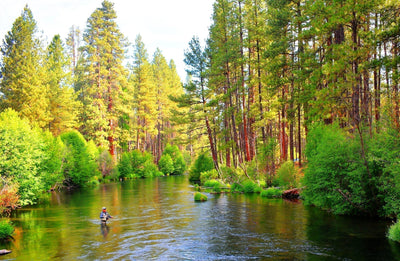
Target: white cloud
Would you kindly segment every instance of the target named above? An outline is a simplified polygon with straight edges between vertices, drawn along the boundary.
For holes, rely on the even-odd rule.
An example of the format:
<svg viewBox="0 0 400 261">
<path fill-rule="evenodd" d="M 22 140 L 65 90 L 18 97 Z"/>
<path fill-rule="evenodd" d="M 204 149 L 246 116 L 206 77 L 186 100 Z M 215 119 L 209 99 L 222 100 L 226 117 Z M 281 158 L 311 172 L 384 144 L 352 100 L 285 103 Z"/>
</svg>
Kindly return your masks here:
<svg viewBox="0 0 400 261">
<path fill-rule="evenodd" d="M 185 77 L 183 58 L 183 53 L 194 34 L 204 40 L 207 36 L 211 18 L 213 0 L 113 0 L 114 6 L 118 17 L 117 22 L 122 32 L 132 44 L 139 33 L 140 33 L 151 58 L 157 47 L 162 51 L 167 60 L 174 59 L 181 78 Z M 14 21 L 21 13 L 26 3 L 32 11 L 38 27 L 50 41 L 55 34 L 59 34 L 65 39 L 72 25 L 79 26 L 82 32 L 85 28 L 87 19 L 95 9 L 101 6 L 101 0 L 0 0 L 0 39 L 4 38 L 5 34 L 10 30 Z"/>
</svg>

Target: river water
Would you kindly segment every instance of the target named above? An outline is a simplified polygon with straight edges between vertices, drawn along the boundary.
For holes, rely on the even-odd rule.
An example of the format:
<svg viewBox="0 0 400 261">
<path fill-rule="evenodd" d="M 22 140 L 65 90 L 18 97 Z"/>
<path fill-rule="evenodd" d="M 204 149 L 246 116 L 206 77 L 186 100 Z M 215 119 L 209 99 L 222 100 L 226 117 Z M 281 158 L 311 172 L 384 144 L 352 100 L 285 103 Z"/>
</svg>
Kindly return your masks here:
<svg viewBox="0 0 400 261">
<path fill-rule="evenodd" d="M 209 200 L 201 203 L 194 202 L 193 197 L 194 190 L 185 176 L 174 176 L 154 179 L 144 179 L 101 185 L 95 188 L 69 193 L 52 193 L 48 203 L 18 210 L 10 217 L 16 228 L 13 242 L 0 242 L 0 249 L 6 248 L 13 250 L 11 254 L 0 257 L 0 260 L 169 260 L 400 260 L 400 245 L 385 238 L 385 234 L 390 223 L 386 221 L 335 216 L 312 207 L 306 207 L 300 202 L 291 202 L 278 199 L 265 199 L 257 195 L 229 194 L 208 194 Z M 104 205 L 114 218 L 102 226 L 99 220 L 99 213 Z"/>
</svg>

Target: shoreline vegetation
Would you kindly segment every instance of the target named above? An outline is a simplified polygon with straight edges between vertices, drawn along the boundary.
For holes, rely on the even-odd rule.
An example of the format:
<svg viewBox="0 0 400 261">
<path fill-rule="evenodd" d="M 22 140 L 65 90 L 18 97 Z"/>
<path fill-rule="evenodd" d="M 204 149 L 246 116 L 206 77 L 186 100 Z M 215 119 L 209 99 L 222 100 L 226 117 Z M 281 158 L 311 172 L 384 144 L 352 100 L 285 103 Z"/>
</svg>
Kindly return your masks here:
<svg viewBox="0 0 400 261">
<path fill-rule="evenodd" d="M 17 207 L 40 203 L 47 191 L 92 186 L 108 181 L 184 174 L 189 169 L 189 179 L 214 193 L 230 192 L 257 193 L 264 197 L 280 197 L 284 191 L 299 188 L 303 202 L 339 215 L 364 216 L 397 219 L 400 213 L 400 58 L 399 8 L 393 1 L 359 1 L 356 9 L 353 1 L 328 2 L 323 0 L 293 3 L 289 1 L 249 1 L 215 0 L 211 24 L 205 47 L 195 35 L 189 43 L 184 59 L 188 75 L 187 83 L 183 84 L 177 73 L 174 60 L 167 62 L 159 48 L 150 59 L 140 34 L 130 45 L 118 28 L 113 2 L 105 0 L 89 17 L 84 32 L 73 26 L 65 42 L 56 34 L 48 45 L 38 35 L 39 29 L 30 9 L 26 6 L 5 37 L 0 49 L 0 213 L 7 215 Z M 386 236 L 400 243 L 400 221 L 396 221 Z"/>
</svg>

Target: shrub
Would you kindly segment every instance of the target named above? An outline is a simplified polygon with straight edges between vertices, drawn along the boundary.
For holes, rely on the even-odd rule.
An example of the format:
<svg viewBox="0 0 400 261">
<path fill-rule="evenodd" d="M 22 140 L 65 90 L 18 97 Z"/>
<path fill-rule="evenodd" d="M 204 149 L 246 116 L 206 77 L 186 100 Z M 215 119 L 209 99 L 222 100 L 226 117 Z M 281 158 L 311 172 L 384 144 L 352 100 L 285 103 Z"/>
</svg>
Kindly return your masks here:
<svg viewBox="0 0 400 261">
<path fill-rule="evenodd" d="M 395 241 L 400 242 L 400 224 L 399 219 L 397 222 L 390 226 L 389 230 L 388 231 L 387 237 L 392 240 Z"/>
<path fill-rule="evenodd" d="M 209 198 L 205 195 L 199 192 L 195 192 L 194 197 L 194 201 L 207 201 L 208 199 Z"/>
<path fill-rule="evenodd" d="M 65 178 L 65 182 L 67 186 L 83 186 L 91 180 L 98 172 L 96 163 L 92 156 L 88 151 L 85 140 L 79 132 L 75 131 L 71 131 L 61 135 L 61 138 L 64 143 L 66 147 L 65 157 L 64 159 L 65 163 L 64 174 Z"/>
<path fill-rule="evenodd" d="M 63 163 L 62 159 L 63 157 L 63 153 L 65 150 L 65 146 L 60 137 L 54 138 L 50 132 L 43 132 L 42 136 L 44 149 L 46 156 L 43 160 L 41 166 L 40 170 L 43 181 L 44 189 L 46 191 L 56 187 L 56 185 L 61 186 L 62 182 L 64 178 L 63 171 Z"/>
<path fill-rule="evenodd" d="M 231 192 L 244 192 L 244 188 L 243 185 L 242 185 L 239 183 L 233 183 L 231 187 Z"/>
<path fill-rule="evenodd" d="M 260 191 L 259 187 L 254 181 L 250 180 L 245 180 L 243 183 L 243 192 L 246 193 L 252 193 Z"/>
<path fill-rule="evenodd" d="M 45 188 L 45 183 L 40 168 L 43 167 L 43 160 L 48 158 L 45 151 L 46 145 L 39 129 L 31 128 L 28 121 L 18 117 L 18 113 L 11 109 L 7 109 L 0 114 L 0 176 L 12 179 L 18 185 L 19 203 L 22 205 L 35 204 Z"/>
<path fill-rule="evenodd" d="M 221 166 L 220 168 L 222 175 L 222 179 L 227 183 L 231 184 L 239 181 L 241 177 L 241 174 L 244 174 L 238 172 L 237 169 L 233 168 L 234 167 Z"/>
<path fill-rule="evenodd" d="M 18 186 L 8 181 L 3 179 L 4 184 L 0 191 L 0 215 L 4 214 L 10 214 L 11 210 L 15 209 L 18 205 L 19 197 L 17 193 L 18 191 Z"/>
<path fill-rule="evenodd" d="M 133 172 L 131 161 L 131 158 L 129 153 L 125 152 L 126 153 L 123 153 L 117 167 L 118 167 L 119 175 L 120 178 L 126 178 L 131 177 L 129 176 L 134 173 Z"/>
<path fill-rule="evenodd" d="M 142 174 L 141 172 L 143 178 L 151 178 L 156 176 L 159 175 L 159 171 L 157 165 L 152 162 L 152 160 L 147 160 L 143 165 Z"/>
<path fill-rule="evenodd" d="M 98 168 L 101 173 L 103 178 L 104 178 L 107 176 L 114 176 L 115 164 L 113 159 L 110 153 L 107 149 L 102 149 L 96 160 L 97 162 Z"/>
<path fill-rule="evenodd" d="M 5 220 L 0 220 L 0 239 L 6 239 L 11 237 L 14 231 L 14 228 L 11 223 Z"/>
<path fill-rule="evenodd" d="M 201 184 L 205 184 L 205 182 L 212 179 L 216 179 L 218 178 L 218 174 L 216 170 L 214 169 L 207 171 L 201 173 L 200 176 L 200 182 Z"/>
<path fill-rule="evenodd" d="M 172 159 L 170 155 L 166 154 L 162 155 L 158 163 L 159 170 L 163 173 L 166 174 L 172 174 L 174 171 L 174 164 Z"/>
<path fill-rule="evenodd" d="M 187 167 L 186 163 L 182 155 L 180 155 L 175 159 L 173 163 L 174 163 L 174 169 L 173 174 L 177 175 L 181 175 L 186 171 Z"/>
<path fill-rule="evenodd" d="M 279 168 L 275 177 L 275 181 L 277 186 L 286 188 L 290 187 L 291 188 L 296 186 L 296 180 L 294 163 L 291 161 L 286 161 L 286 162 L 282 164 L 280 168 Z"/>
<path fill-rule="evenodd" d="M 308 164 L 303 181 L 306 188 L 303 193 L 306 204 L 312 204 L 319 207 L 332 210 L 336 214 L 354 214 L 365 213 L 368 200 L 364 185 L 367 180 L 365 165 L 361 161 L 360 150 L 360 145 L 342 129 L 337 125 L 329 126 L 318 126 L 310 131 L 307 141 L 306 154 L 308 160 Z"/>
<path fill-rule="evenodd" d="M 169 173 L 164 173 L 167 174 L 172 174 L 179 175 L 183 174 L 187 167 L 186 163 L 181 152 L 177 146 L 175 145 L 173 145 L 167 144 L 163 152 L 163 157 L 164 155 L 168 155 L 171 157 L 173 164 L 173 171 Z"/>
<path fill-rule="evenodd" d="M 261 195 L 263 197 L 269 198 L 280 197 L 282 196 L 282 190 L 279 189 L 274 187 L 270 187 L 270 188 L 265 189 L 267 190 L 262 190 Z"/>
<path fill-rule="evenodd" d="M 195 160 L 194 164 L 191 169 L 189 175 L 189 180 L 192 181 L 199 181 L 200 179 L 200 174 L 203 172 L 211 170 L 214 168 L 214 164 L 212 159 L 211 158 L 211 157 L 204 153 L 202 154 L 200 154 L 198 158 Z"/>
</svg>

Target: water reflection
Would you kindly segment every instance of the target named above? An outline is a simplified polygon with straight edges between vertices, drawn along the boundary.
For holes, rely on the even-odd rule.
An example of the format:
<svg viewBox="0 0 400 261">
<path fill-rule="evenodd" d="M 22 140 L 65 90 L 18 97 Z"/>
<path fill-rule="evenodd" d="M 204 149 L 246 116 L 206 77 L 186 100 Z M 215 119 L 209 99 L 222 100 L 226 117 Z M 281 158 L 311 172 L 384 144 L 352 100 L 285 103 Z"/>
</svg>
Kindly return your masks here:
<svg viewBox="0 0 400 261">
<path fill-rule="evenodd" d="M 101 185 L 97 188 L 73 193 L 51 193 L 51 200 L 46 204 L 19 210 L 11 217 L 18 231 L 15 241 L 0 244 L 0 248 L 8 248 L 14 252 L 4 258 L 16 260 L 46 260 L 50 259 L 69 260 L 97 260 L 101 259 L 114 260 L 245 260 L 251 259 L 274 260 L 394 260 L 399 257 L 400 249 L 398 245 L 388 241 L 384 236 L 388 225 L 385 221 L 334 216 L 314 208 L 304 207 L 302 203 L 262 198 L 258 195 L 226 194 L 209 196 L 208 202 L 196 203 L 193 199 L 193 190 L 185 176 L 154 179 L 148 179 Z M 110 222 L 103 226 L 98 218 L 98 211 L 105 205 L 114 218 Z"/>
</svg>

